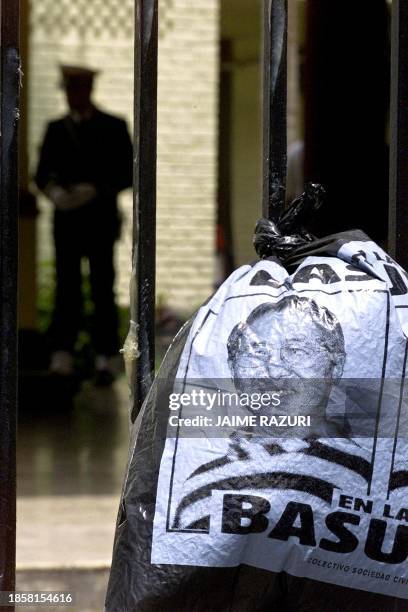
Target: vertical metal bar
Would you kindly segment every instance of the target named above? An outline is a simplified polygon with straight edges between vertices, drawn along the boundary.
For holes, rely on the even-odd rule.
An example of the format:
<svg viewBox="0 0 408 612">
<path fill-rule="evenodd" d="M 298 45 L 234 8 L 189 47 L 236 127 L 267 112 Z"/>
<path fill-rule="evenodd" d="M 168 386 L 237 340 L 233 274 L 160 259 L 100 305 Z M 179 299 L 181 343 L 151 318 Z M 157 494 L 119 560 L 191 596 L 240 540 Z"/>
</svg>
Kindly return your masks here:
<svg viewBox="0 0 408 612">
<path fill-rule="evenodd" d="M 264 19 L 263 96 L 263 216 L 272 220 L 276 220 L 284 209 L 286 189 L 287 155 L 287 29 L 288 10 L 287 0 L 264 0 Z"/>
<path fill-rule="evenodd" d="M 18 137 L 20 62 L 19 57 L 19 1 L 1 0 L 0 9 L 1 31 L 0 142 L 0 184 L 1 196 L 0 219 L 0 307 L 1 311 L 0 342 L 0 483 L 1 490 L 0 501 L 0 591 L 10 591 L 15 589 L 15 532 L 16 464 L 15 452 L 16 440 L 17 375 L 17 270 L 18 252 L 17 248 L 18 234 Z"/>
<path fill-rule="evenodd" d="M 233 272 L 234 268 L 233 243 L 231 211 L 231 160 L 232 86 L 231 60 L 232 56 L 232 45 L 230 39 L 221 40 L 220 51 L 219 109 L 218 152 L 218 191 L 217 222 L 222 234 L 222 238 L 224 242 L 223 261 L 223 268 L 222 272 L 225 278 Z"/>
<path fill-rule="evenodd" d="M 138 326 L 138 339 L 140 356 L 137 360 L 133 391 L 135 400 L 132 412 L 132 421 L 136 417 L 147 394 L 154 377 L 155 355 L 155 273 L 156 227 L 156 166 L 157 144 L 157 63 L 158 41 L 158 0 L 136 0 L 135 11 L 135 82 L 134 115 L 134 188 L 133 265 L 136 272 L 136 279 L 131 316 Z"/>
<path fill-rule="evenodd" d="M 392 256 L 407 270 L 408 267 L 408 138 L 408 3 L 404 0 L 393 0 L 392 6 L 391 49 L 391 93 L 390 126 L 391 137 L 390 156 L 389 224 L 389 241 L 388 248 Z"/>
</svg>

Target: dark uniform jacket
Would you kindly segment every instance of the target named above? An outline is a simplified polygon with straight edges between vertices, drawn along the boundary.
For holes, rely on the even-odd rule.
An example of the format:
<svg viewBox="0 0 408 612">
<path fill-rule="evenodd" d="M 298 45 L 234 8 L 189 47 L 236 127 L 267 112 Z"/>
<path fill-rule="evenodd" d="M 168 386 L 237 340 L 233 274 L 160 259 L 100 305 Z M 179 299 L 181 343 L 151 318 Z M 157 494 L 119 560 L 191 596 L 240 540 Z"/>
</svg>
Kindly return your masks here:
<svg viewBox="0 0 408 612">
<path fill-rule="evenodd" d="M 77 216 L 81 224 L 89 225 L 97 222 L 99 231 L 110 233 L 114 230 L 117 234 L 119 222 L 116 197 L 120 191 L 132 185 L 132 171 L 133 155 L 132 146 L 125 121 L 96 109 L 90 119 L 76 123 L 70 115 L 49 123 L 46 132 L 40 155 L 39 163 L 35 179 L 38 186 L 42 191 L 50 182 L 66 188 L 77 183 L 92 183 L 97 191 L 97 197 L 89 203 L 76 210 L 69 211 L 69 216 L 73 223 Z M 59 223 L 59 217 L 64 218 L 64 226 L 68 220 L 66 212 L 56 210 L 54 222 Z"/>
</svg>

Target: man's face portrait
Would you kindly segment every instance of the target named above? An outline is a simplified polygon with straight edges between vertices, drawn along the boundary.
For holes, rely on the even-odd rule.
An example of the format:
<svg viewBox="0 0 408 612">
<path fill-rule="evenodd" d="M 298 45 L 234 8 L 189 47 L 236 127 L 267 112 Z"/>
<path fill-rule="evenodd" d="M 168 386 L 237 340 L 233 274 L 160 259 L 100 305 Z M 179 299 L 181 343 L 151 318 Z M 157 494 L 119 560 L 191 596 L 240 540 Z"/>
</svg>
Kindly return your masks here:
<svg viewBox="0 0 408 612">
<path fill-rule="evenodd" d="M 262 304 L 251 313 L 246 322 L 235 327 L 228 340 L 229 363 L 235 385 L 241 393 L 280 393 L 281 403 L 278 410 L 293 414 L 309 413 L 312 408 L 326 405 L 333 379 L 341 378 L 345 357 L 344 340 L 340 325 L 333 314 L 310 299 L 292 296 L 284 298 L 276 304 Z M 268 407 L 259 413 L 270 414 L 272 409 Z"/>
</svg>

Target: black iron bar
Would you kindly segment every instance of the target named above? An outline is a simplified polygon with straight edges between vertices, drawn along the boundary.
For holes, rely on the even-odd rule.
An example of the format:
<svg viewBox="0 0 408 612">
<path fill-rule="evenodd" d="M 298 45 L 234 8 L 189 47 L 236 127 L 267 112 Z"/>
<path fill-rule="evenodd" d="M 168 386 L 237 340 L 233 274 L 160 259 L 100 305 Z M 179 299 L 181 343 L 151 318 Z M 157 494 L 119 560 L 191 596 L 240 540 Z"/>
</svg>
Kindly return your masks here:
<svg viewBox="0 0 408 612">
<path fill-rule="evenodd" d="M 264 33 L 263 46 L 264 50 L 263 63 L 263 204 L 263 216 L 275 221 L 283 211 L 285 204 L 287 161 L 287 33 L 288 8 L 287 0 L 264 0 Z"/>
<path fill-rule="evenodd" d="M 18 242 L 18 136 L 20 71 L 19 48 L 19 1 L 1 0 L 0 9 L 1 31 L 0 140 L 1 153 L 0 172 L 1 205 L 0 210 L 0 302 L 1 314 L 0 337 L 0 483 L 1 490 L 0 501 L 0 540 L 1 544 L 0 565 L 0 591 L 13 591 L 15 586 L 16 482 L 16 421 L 17 399 L 17 280 Z M 1 610 L 10 610 L 10 607 L 0 607 Z"/>
<path fill-rule="evenodd" d="M 132 304 L 131 315 L 137 326 L 139 356 L 136 362 L 133 389 L 134 403 L 131 417 L 135 419 L 154 379 L 155 355 L 155 281 L 156 239 L 156 166 L 157 144 L 157 61 L 158 39 L 158 0 L 135 0 L 135 66 L 134 131 L 134 177 L 133 266 L 136 271 L 134 293 L 131 297 Z"/>
<path fill-rule="evenodd" d="M 408 3 L 404 0 L 393 0 L 392 7 L 391 48 L 391 89 L 390 132 L 391 137 L 390 150 L 390 179 L 389 202 L 389 239 L 388 248 L 390 253 L 404 268 L 408 269 L 408 133 Z"/>
</svg>

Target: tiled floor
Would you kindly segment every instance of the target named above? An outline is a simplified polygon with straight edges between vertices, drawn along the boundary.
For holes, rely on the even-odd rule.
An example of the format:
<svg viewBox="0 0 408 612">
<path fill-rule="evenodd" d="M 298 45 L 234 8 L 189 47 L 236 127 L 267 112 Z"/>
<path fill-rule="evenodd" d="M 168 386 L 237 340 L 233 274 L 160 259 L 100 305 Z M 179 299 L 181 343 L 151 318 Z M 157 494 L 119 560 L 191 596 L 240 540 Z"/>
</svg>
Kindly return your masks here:
<svg viewBox="0 0 408 612">
<path fill-rule="evenodd" d="M 17 470 L 17 569 L 21 576 L 27 571 L 81 569 L 86 572 L 108 568 L 110 563 L 116 516 L 128 450 L 128 390 L 126 380 L 122 377 L 111 388 L 105 389 L 96 388 L 89 382 L 84 383 L 75 401 L 73 410 L 65 414 L 25 414 L 20 417 L 18 433 Z"/>
<path fill-rule="evenodd" d="M 36 496 L 105 495 L 118 494 L 121 487 L 128 446 L 128 389 L 126 381 L 123 376 L 109 388 L 96 388 L 89 382 L 84 382 L 80 392 L 75 399 L 73 411 L 64 413 L 42 413 L 22 414 L 19 420 L 18 434 L 17 481 L 19 497 Z"/>
</svg>

